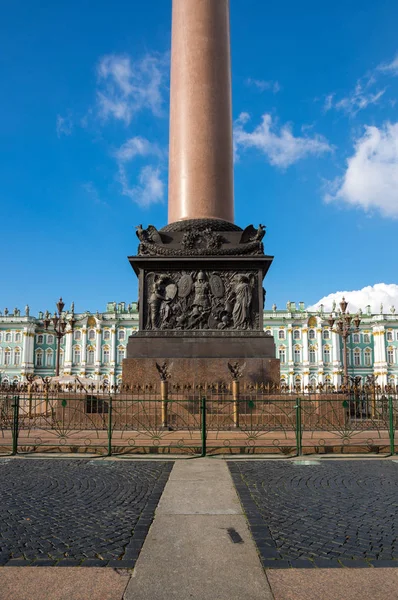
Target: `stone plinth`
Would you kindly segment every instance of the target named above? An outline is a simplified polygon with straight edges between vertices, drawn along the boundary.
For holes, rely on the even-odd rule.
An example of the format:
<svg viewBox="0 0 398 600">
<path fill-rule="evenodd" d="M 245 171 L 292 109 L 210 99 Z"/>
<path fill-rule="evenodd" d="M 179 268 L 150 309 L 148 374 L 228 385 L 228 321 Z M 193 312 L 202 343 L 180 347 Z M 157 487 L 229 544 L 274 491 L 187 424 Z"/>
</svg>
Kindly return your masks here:
<svg viewBox="0 0 398 600">
<path fill-rule="evenodd" d="M 248 358 L 244 356 L 235 356 L 228 359 L 215 357 L 202 358 L 188 357 L 184 358 L 178 357 L 167 357 L 170 368 L 170 380 L 173 384 L 186 385 L 228 383 L 231 379 L 227 361 L 245 363 L 244 378 L 246 383 L 280 384 L 280 360 L 273 358 Z M 123 383 L 132 387 L 146 384 L 157 385 L 159 381 L 159 374 L 156 368 L 156 361 L 159 365 L 164 362 L 164 355 L 159 355 L 158 357 L 146 358 L 128 358 L 123 361 Z"/>
</svg>

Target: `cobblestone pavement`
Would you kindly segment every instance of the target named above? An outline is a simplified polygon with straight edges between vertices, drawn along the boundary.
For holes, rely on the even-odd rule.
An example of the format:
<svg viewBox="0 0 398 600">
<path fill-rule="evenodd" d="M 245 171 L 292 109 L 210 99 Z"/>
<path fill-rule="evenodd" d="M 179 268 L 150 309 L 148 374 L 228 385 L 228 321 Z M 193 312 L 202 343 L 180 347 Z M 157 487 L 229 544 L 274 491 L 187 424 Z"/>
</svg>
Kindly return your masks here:
<svg viewBox="0 0 398 600">
<path fill-rule="evenodd" d="M 398 566 L 398 463 L 390 461 L 324 461 L 320 463 L 298 464 L 286 461 L 229 461 L 228 465 L 243 506 L 264 567 L 268 568 L 347 567 L 385 567 Z"/>
<path fill-rule="evenodd" d="M 172 467 L 172 462 L 107 461 L 74 459 L 0 459 L 0 566 L 109 566 L 123 568 L 133 568 L 153 518 L 155 510 Z"/>
</svg>

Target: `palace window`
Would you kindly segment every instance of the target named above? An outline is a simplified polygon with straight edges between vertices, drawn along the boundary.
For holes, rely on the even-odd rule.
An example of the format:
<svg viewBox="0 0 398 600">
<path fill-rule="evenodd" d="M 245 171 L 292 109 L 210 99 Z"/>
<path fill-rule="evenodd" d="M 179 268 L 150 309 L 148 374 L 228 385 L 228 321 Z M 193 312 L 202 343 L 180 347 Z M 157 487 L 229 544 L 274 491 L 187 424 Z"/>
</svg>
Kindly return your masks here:
<svg viewBox="0 0 398 600">
<path fill-rule="evenodd" d="M 324 363 L 330 363 L 330 348 L 327 346 L 326 345 L 323 351 L 323 357 Z"/>
<path fill-rule="evenodd" d="M 103 339 L 105 340 L 109 340 L 111 336 L 110 337 L 110 332 L 107 328 L 105 331 L 104 329 L 103 335 Z"/>
<path fill-rule="evenodd" d="M 15 342 L 21 342 L 21 333 L 19 332 L 18 331 L 15 335 Z"/>
<path fill-rule="evenodd" d="M 371 350 L 369 349 L 365 349 L 364 356 L 364 362 L 365 366 L 371 366 L 372 361 Z"/>
<path fill-rule="evenodd" d="M 285 338 L 285 331 L 283 330 L 279 330 L 278 339 L 280 340 L 284 340 Z"/>
<path fill-rule="evenodd" d="M 6 349 L 4 353 L 4 364 L 5 366 L 9 366 L 11 363 L 11 351 L 10 349 Z"/>
<path fill-rule="evenodd" d="M 79 341 L 81 340 L 81 335 L 82 337 L 81 329 L 80 331 L 79 329 L 74 332 L 74 340 Z"/>
<path fill-rule="evenodd" d="M 354 333 L 353 336 L 353 343 L 359 343 L 360 341 L 360 337 L 359 333 Z"/>
<path fill-rule="evenodd" d="M 42 367 L 43 365 L 43 353 L 42 351 L 38 351 L 36 354 L 36 367 Z"/>
<path fill-rule="evenodd" d="M 103 351 L 103 363 L 105 364 L 109 364 L 110 360 L 110 352 L 109 348 L 105 348 Z"/>
<path fill-rule="evenodd" d="M 360 366 L 361 364 L 361 353 L 360 349 L 356 348 L 355 347 L 354 354 L 354 366 Z"/>
<path fill-rule="evenodd" d="M 279 350 L 279 357 L 280 361 L 282 364 L 286 363 L 286 352 L 284 347 L 281 347 Z"/>
<path fill-rule="evenodd" d="M 323 332 L 323 339 L 330 339 L 330 331 L 327 329 L 326 328 Z"/>
<path fill-rule="evenodd" d="M 310 329 L 308 334 L 308 338 L 311 340 L 314 340 L 315 338 L 315 330 L 311 329 Z"/>
<path fill-rule="evenodd" d="M 39 335 L 38 335 L 37 339 L 37 343 L 39 344 L 43 344 L 44 340 L 44 336 L 41 334 Z"/>
<path fill-rule="evenodd" d="M 118 333 L 118 339 L 121 340 L 125 340 L 125 330 L 120 330 Z"/>
<path fill-rule="evenodd" d="M 53 365 L 53 353 L 51 350 L 50 352 L 46 352 L 46 367 L 52 367 Z"/>
<path fill-rule="evenodd" d="M 88 335 L 88 339 L 91 341 L 95 340 L 96 334 L 95 330 L 91 329 L 90 331 L 89 329 Z"/>
<path fill-rule="evenodd" d="M 20 365 L 21 361 L 21 352 L 19 348 L 16 348 L 14 352 L 14 365 L 16 366 Z"/>
<path fill-rule="evenodd" d="M 300 330 L 296 329 L 293 334 L 293 339 L 298 340 L 296 339 L 300 339 Z"/>
<path fill-rule="evenodd" d="M 11 333 L 9 332 L 7 332 L 5 336 L 5 342 L 11 342 Z"/>
<path fill-rule="evenodd" d="M 387 341 L 393 341 L 393 332 L 391 331 L 387 331 L 387 333 L 386 337 Z"/>
<path fill-rule="evenodd" d="M 370 343 L 370 335 L 368 333 L 364 333 L 363 335 L 363 339 L 364 343 Z"/>
<path fill-rule="evenodd" d="M 390 364 L 394 364 L 394 350 L 392 349 L 388 349 L 387 352 L 387 362 Z"/>
<path fill-rule="evenodd" d="M 300 347 L 296 346 L 294 349 L 294 362 L 296 363 L 300 363 L 301 361 L 301 351 Z"/>
<path fill-rule="evenodd" d="M 87 364 L 90 365 L 94 365 L 94 362 L 95 354 L 93 349 L 89 349 L 87 352 Z"/>
<path fill-rule="evenodd" d="M 64 351 L 61 350 L 60 353 L 60 366 L 63 366 L 64 364 Z"/>
<path fill-rule="evenodd" d="M 118 363 L 120 363 L 124 360 L 125 356 L 125 350 L 123 348 L 119 348 L 121 349 L 118 349 Z"/>
<path fill-rule="evenodd" d="M 47 335 L 47 343 L 48 345 L 52 345 L 54 342 L 54 336 L 52 335 Z"/>
<path fill-rule="evenodd" d="M 309 362 L 312 364 L 316 363 L 316 351 L 314 347 L 310 347 L 309 354 Z"/>
<path fill-rule="evenodd" d="M 75 365 L 80 363 L 81 361 L 81 351 L 79 347 L 77 347 L 74 349 L 73 356 L 73 362 Z"/>
</svg>

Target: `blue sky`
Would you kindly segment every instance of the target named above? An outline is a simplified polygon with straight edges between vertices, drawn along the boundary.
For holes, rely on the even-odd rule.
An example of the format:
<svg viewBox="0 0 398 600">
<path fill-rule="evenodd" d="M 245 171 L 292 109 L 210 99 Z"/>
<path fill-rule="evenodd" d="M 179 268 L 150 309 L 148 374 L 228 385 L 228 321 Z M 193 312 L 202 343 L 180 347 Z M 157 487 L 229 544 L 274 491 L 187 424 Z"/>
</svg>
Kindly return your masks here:
<svg viewBox="0 0 398 600">
<path fill-rule="evenodd" d="M 68 304 L 74 299 L 77 310 L 103 310 L 107 301 L 134 301 L 137 296 L 137 283 L 126 257 L 136 252 L 137 242 L 133 227 L 139 223 L 161 226 L 167 222 L 167 166 L 171 0 L 95 2 L 69 0 L 65 2 L 15 0 L 2 5 L 0 24 L 0 135 L 0 192 L 3 280 L 0 309 L 30 304 L 33 312 L 50 308 L 61 294 Z M 273 3 L 256 0 L 231 0 L 233 107 L 236 149 L 235 178 L 235 221 L 243 227 L 250 223 L 266 223 L 265 251 L 276 256 L 266 281 L 267 305 L 285 306 L 287 300 L 311 304 L 339 290 L 358 290 L 378 283 L 393 284 L 397 281 L 394 257 L 398 230 L 398 49 L 397 36 L 398 4 L 392 0 L 321 3 L 313 1 Z"/>
</svg>

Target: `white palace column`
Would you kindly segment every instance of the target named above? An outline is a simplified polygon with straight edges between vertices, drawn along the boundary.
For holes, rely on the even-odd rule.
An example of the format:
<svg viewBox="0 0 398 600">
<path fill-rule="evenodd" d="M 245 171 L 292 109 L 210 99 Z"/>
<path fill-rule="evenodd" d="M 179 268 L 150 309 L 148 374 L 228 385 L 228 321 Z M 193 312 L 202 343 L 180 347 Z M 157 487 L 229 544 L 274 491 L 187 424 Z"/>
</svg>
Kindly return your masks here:
<svg viewBox="0 0 398 600">
<path fill-rule="evenodd" d="M 303 382 L 304 390 L 309 384 L 309 366 L 308 343 L 308 330 L 305 326 L 302 330 L 303 353 Z"/>
<path fill-rule="evenodd" d="M 87 348 L 87 329 L 86 327 L 82 329 L 82 346 L 81 355 L 80 374 L 85 375 L 86 370 Z"/>
<path fill-rule="evenodd" d="M 64 369 L 64 374 L 67 375 L 71 374 L 72 364 L 72 355 L 73 335 L 73 331 L 69 328 L 66 333 L 65 342 L 65 346 Z"/>
<path fill-rule="evenodd" d="M 288 354 L 288 384 L 291 388 L 294 384 L 294 371 L 293 348 L 293 343 L 292 334 L 293 336 L 292 324 L 290 323 L 287 327 L 287 332 Z"/>
<path fill-rule="evenodd" d="M 24 327 L 23 334 L 23 338 L 22 361 L 21 370 L 25 373 L 33 372 L 34 364 L 34 326 L 29 325 L 26 327 Z"/>
<path fill-rule="evenodd" d="M 319 384 L 324 382 L 324 370 L 323 359 L 322 336 L 322 329 L 319 323 L 318 322 L 317 331 L 317 359 L 318 371 L 317 375 Z"/>
<path fill-rule="evenodd" d="M 101 330 L 99 326 L 97 324 L 96 335 L 96 339 L 95 360 L 95 379 L 100 381 L 101 354 Z"/>
<path fill-rule="evenodd" d="M 331 339 L 332 343 L 332 351 L 333 377 L 332 382 L 335 387 L 339 387 L 341 377 L 339 374 L 339 370 L 341 369 L 340 358 L 340 336 L 332 329 Z"/>
<path fill-rule="evenodd" d="M 379 373 L 377 381 L 378 384 L 383 386 L 387 385 L 387 374 L 388 370 L 386 352 L 386 346 L 385 329 L 384 325 L 379 327 L 379 332 L 377 336 L 379 348 L 379 358 L 378 373 Z"/>
<path fill-rule="evenodd" d="M 110 363 L 110 386 L 115 385 L 116 381 L 115 377 L 116 363 L 116 325 L 112 325 L 111 330 L 110 358 L 111 362 Z"/>
</svg>

